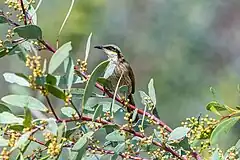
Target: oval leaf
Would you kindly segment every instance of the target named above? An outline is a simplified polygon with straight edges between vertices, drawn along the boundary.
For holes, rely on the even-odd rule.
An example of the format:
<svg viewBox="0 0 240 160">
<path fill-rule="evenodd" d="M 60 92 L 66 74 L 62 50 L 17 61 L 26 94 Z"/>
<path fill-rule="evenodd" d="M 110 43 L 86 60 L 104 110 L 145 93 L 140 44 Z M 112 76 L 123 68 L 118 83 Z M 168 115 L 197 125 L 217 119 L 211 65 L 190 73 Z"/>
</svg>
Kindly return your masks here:
<svg viewBox="0 0 240 160">
<path fill-rule="evenodd" d="M 125 136 L 122 135 L 119 130 L 117 130 L 112 132 L 106 136 L 106 140 L 114 142 L 125 141 Z"/>
<path fill-rule="evenodd" d="M 4 112 L 8 112 L 11 113 L 12 112 L 6 104 L 2 103 L 0 103 L 0 113 Z"/>
<path fill-rule="evenodd" d="M 8 22 L 7 18 L 1 15 L 0 16 L 0 23 L 8 23 Z"/>
<path fill-rule="evenodd" d="M 19 35 L 21 37 L 27 39 L 42 39 L 42 32 L 40 28 L 41 27 L 39 27 L 35 25 L 23 25 L 25 26 L 21 26 L 14 28 L 14 30 L 13 31 Z"/>
<path fill-rule="evenodd" d="M 10 83 L 15 83 L 21 86 L 24 86 L 29 87 L 30 85 L 28 81 L 24 78 L 17 75 L 13 73 L 5 73 L 3 74 L 5 81 L 6 81 Z"/>
<path fill-rule="evenodd" d="M 239 119 L 239 117 L 234 117 L 221 121 L 213 131 L 210 137 L 210 142 L 212 145 L 216 145 L 218 142 L 221 136 L 226 135 L 230 130 L 236 123 Z"/>
<path fill-rule="evenodd" d="M 154 86 L 154 82 L 153 79 L 151 79 L 148 85 L 148 89 L 149 95 L 151 99 L 153 101 L 154 107 L 156 104 L 156 95 Z"/>
<path fill-rule="evenodd" d="M 23 123 L 23 119 L 15 116 L 15 115 L 12 114 L 8 112 L 3 112 L 1 113 L 0 114 L 0 123 L 3 124 L 14 124 L 12 123 L 22 124 Z"/>
<path fill-rule="evenodd" d="M 190 130 L 190 128 L 184 127 L 178 127 L 176 128 L 171 132 L 169 136 L 168 141 L 176 140 L 180 140 L 184 138 Z"/>
<path fill-rule="evenodd" d="M 57 135 L 58 127 L 58 126 L 55 119 L 51 118 L 50 118 L 46 120 L 48 123 L 46 127 L 45 131 L 50 132 L 54 135 Z"/>
<path fill-rule="evenodd" d="M 24 116 L 25 114 L 23 124 L 25 128 L 30 128 L 32 124 L 32 116 L 31 111 L 27 108 L 25 108 L 25 111 Z"/>
<path fill-rule="evenodd" d="M 45 84 L 45 86 L 49 93 L 50 93 L 56 97 L 60 99 L 64 99 L 63 100 L 65 99 L 65 95 L 63 91 L 59 88 L 50 84 Z"/>
<path fill-rule="evenodd" d="M 83 109 L 89 97 L 91 97 L 93 89 L 94 89 L 96 81 L 97 81 L 98 77 L 100 77 L 100 76 L 104 71 L 109 63 L 109 61 L 105 61 L 101 63 L 93 70 L 93 71 L 90 77 L 90 78 L 87 83 L 85 89 L 82 103 Z"/>
<path fill-rule="evenodd" d="M 30 96 L 24 95 L 9 95 L 2 98 L 3 103 L 4 102 L 11 105 L 21 107 L 23 108 L 26 107 L 30 109 L 32 109 L 47 112 L 45 111 L 49 111 L 48 110 L 44 104 L 42 102 L 35 98 Z"/>
<path fill-rule="evenodd" d="M 69 118 L 73 117 L 74 114 L 75 116 L 76 112 L 73 108 L 69 107 L 62 107 L 61 110 L 62 113 L 68 117 L 71 117 Z"/>
<path fill-rule="evenodd" d="M 69 57 L 69 53 L 72 49 L 71 42 L 68 42 L 66 43 L 59 48 L 51 58 L 49 64 L 48 73 L 53 74 L 59 66 L 63 63 L 65 59 Z"/>
<path fill-rule="evenodd" d="M 216 114 L 220 116 L 222 115 L 218 112 L 220 111 L 224 111 L 228 109 L 223 105 L 222 105 L 215 101 L 211 101 L 213 102 L 208 103 L 206 107 L 207 110 L 211 111 Z"/>
<path fill-rule="evenodd" d="M 90 47 L 92 34 L 91 32 L 90 34 L 87 41 L 85 55 L 85 62 L 87 62 L 88 56 L 90 51 Z"/>
</svg>

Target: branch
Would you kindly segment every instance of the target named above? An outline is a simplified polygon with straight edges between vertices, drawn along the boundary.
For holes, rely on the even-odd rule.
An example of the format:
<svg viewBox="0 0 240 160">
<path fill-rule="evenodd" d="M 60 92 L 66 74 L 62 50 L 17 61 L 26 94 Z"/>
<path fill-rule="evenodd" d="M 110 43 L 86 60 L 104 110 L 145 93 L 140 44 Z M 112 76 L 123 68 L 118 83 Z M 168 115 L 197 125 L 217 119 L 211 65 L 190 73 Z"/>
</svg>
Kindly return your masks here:
<svg viewBox="0 0 240 160">
<path fill-rule="evenodd" d="M 70 102 L 73 107 L 80 118 L 82 117 L 81 113 L 80 113 L 74 104 L 72 100 L 70 100 Z"/>
<path fill-rule="evenodd" d="M 46 99 L 51 111 L 53 114 L 56 120 L 59 121 L 60 120 L 56 114 L 52 105 L 48 96 L 45 96 Z"/>
<path fill-rule="evenodd" d="M 25 10 L 23 0 L 20 0 L 20 3 L 24 17 L 24 24 L 27 25 L 26 11 Z"/>
<path fill-rule="evenodd" d="M 104 125 L 114 125 L 118 126 L 118 127 L 126 132 L 128 132 L 132 134 L 137 137 L 141 138 L 145 138 L 146 136 L 143 134 L 139 132 L 136 132 L 135 130 L 128 128 L 123 128 L 122 126 L 115 123 L 110 122 L 102 119 L 96 119 L 95 122 L 100 123 Z M 179 159 L 184 160 L 186 160 L 186 158 L 185 158 L 180 155 L 175 151 L 169 147 L 166 146 L 161 144 L 162 143 L 153 140 L 152 143 L 157 146 L 170 153 Z M 93 119 L 89 117 L 85 116 L 81 116 L 83 117 L 75 119 L 71 119 L 63 120 L 67 123 L 68 122 L 81 121 L 79 120 L 84 121 L 93 121 Z M 58 120 L 58 122 L 62 122 L 62 120 Z"/>
<path fill-rule="evenodd" d="M 172 132 L 172 129 L 165 123 L 152 114 L 148 112 L 145 112 L 145 116 L 146 116 L 151 119 L 155 121 L 156 123 L 157 124 L 161 126 L 167 130 L 168 132 Z M 108 95 L 111 98 L 113 98 L 113 94 L 109 92 L 106 92 L 106 91 L 102 85 L 101 87 L 101 85 L 97 83 L 95 84 L 96 88 L 97 88 Z M 144 111 L 131 104 L 127 104 L 129 105 L 127 107 L 133 110 L 137 109 L 139 114 L 143 115 L 144 113 Z M 118 97 L 116 97 L 115 100 L 123 105 L 124 105 L 124 101 L 123 101 Z M 85 73 L 81 73 L 80 72 L 76 70 L 78 74 L 80 73 L 83 77 L 87 79 L 88 79 L 88 77 Z"/>
</svg>

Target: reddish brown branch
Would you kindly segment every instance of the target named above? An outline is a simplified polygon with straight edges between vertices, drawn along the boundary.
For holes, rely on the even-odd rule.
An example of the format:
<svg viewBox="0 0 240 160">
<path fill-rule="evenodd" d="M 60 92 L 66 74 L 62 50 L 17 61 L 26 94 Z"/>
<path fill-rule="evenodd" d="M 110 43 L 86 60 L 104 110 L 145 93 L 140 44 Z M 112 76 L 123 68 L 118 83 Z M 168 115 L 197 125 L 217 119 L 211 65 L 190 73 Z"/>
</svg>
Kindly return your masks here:
<svg viewBox="0 0 240 160">
<path fill-rule="evenodd" d="M 136 132 L 135 130 L 127 128 L 123 128 L 123 127 L 117 124 L 101 119 L 97 119 L 96 121 L 95 119 L 95 122 L 100 123 L 106 125 L 106 124 L 111 125 L 115 125 L 122 129 L 123 130 L 132 134 L 137 137 L 141 138 L 145 138 L 145 135 L 139 132 Z M 157 146 L 170 153 L 179 159 L 184 160 L 186 160 L 186 158 L 185 158 L 180 155 L 175 151 L 169 147 L 166 146 L 156 141 L 152 141 L 153 144 Z M 81 120 L 84 121 L 93 121 L 93 119 L 89 117 L 85 116 L 82 116 L 81 119 L 70 119 L 64 120 L 66 122 L 72 122 Z M 60 122 L 62 121 L 62 120 L 57 121 Z"/>
</svg>

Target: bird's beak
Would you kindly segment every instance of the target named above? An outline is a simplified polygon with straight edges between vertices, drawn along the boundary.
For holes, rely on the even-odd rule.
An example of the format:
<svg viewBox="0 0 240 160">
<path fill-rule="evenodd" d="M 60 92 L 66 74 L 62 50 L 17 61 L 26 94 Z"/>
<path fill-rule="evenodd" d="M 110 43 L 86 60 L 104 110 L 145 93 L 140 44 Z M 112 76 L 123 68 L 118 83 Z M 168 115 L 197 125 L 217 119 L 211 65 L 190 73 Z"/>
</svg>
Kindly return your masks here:
<svg viewBox="0 0 240 160">
<path fill-rule="evenodd" d="M 103 46 L 101 45 L 97 45 L 99 46 L 94 46 L 94 48 L 101 49 L 103 49 Z"/>
</svg>

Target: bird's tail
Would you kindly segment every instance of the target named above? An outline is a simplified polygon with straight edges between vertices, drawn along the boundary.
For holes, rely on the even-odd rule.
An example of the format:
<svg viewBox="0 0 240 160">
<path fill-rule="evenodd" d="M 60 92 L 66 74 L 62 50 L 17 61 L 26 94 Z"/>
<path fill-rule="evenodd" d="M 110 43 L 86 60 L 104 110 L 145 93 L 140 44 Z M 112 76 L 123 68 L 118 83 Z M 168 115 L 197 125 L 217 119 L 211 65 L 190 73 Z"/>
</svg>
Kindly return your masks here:
<svg viewBox="0 0 240 160">
<path fill-rule="evenodd" d="M 128 97 L 129 101 L 129 105 L 130 104 L 135 106 L 135 103 L 132 95 L 131 93 Z M 137 113 L 135 120 L 132 122 L 136 123 L 139 119 L 139 117 Z M 128 112 L 129 112 L 133 111 L 129 108 L 127 108 Z M 132 118 L 133 114 L 131 114 L 130 118 Z"/>
</svg>

